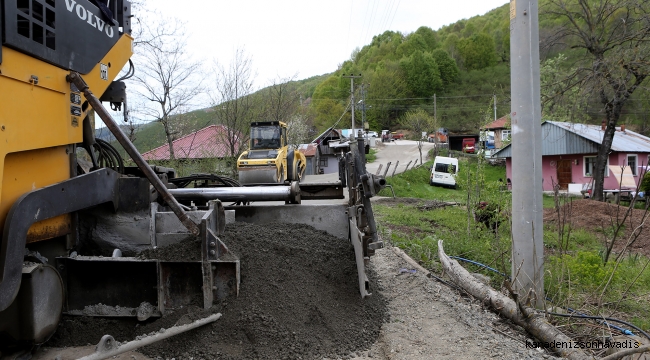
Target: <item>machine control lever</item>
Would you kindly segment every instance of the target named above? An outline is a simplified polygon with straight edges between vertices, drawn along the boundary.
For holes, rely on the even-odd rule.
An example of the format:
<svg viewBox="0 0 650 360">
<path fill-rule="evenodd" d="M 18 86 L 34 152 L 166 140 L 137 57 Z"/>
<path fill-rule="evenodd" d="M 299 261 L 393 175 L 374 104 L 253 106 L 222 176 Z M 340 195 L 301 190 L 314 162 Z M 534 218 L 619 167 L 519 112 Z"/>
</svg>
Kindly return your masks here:
<svg viewBox="0 0 650 360">
<path fill-rule="evenodd" d="M 72 71 L 66 78 L 67 81 L 73 83 L 84 95 L 86 99 L 100 117 L 111 132 L 151 183 L 182 223 L 194 236 L 198 236 L 200 232 L 198 225 L 191 220 L 175 198 L 171 194 L 153 170 L 140 154 L 132 143 L 119 127 L 115 121 L 97 98 L 93 94 L 81 76 L 76 72 Z"/>
</svg>

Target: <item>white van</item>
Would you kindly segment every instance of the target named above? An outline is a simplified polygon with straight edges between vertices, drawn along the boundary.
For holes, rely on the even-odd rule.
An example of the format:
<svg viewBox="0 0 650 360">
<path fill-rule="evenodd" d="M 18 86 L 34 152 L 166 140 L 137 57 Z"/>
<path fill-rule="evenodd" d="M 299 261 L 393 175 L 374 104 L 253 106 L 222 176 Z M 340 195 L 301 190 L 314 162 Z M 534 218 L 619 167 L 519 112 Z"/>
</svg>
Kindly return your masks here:
<svg viewBox="0 0 650 360">
<path fill-rule="evenodd" d="M 458 159 L 454 158 L 447 157 L 437 156 L 431 169 L 430 181 L 430 185 L 446 186 L 449 187 L 456 188 L 456 182 L 455 178 L 458 173 Z"/>
</svg>

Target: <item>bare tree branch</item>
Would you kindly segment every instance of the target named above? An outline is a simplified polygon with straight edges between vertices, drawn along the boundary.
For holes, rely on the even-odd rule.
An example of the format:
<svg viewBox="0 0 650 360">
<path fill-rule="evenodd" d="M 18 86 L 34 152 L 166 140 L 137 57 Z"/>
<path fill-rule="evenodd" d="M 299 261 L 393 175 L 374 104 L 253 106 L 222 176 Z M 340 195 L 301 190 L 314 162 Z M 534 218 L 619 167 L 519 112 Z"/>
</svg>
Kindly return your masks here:
<svg viewBox="0 0 650 360">
<path fill-rule="evenodd" d="M 134 57 L 137 65 L 137 71 L 134 77 L 138 94 L 149 101 L 148 105 L 140 111 L 163 125 L 167 142 L 170 148 L 170 159 L 176 158 L 172 144 L 181 132 L 175 117 L 191 108 L 196 97 L 204 91 L 202 84 L 203 79 L 201 62 L 191 60 L 186 48 L 186 34 L 182 29 L 182 23 L 174 19 L 163 19 L 159 23 L 142 29 L 146 41 L 139 43 Z"/>
<path fill-rule="evenodd" d="M 584 49 L 585 53 L 581 58 L 579 66 L 567 77 L 566 88 L 581 86 L 587 98 L 591 97 L 602 105 L 606 124 L 602 142 L 597 157 L 594 176 L 594 198 L 602 201 L 604 177 L 606 165 L 619 119 L 626 104 L 632 94 L 643 85 L 650 72 L 650 48 L 647 44 L 650 39 L 650 2 L 634 0 L 549 0 L 542 9 L 543 15 L 561 21 L 566 24 L 559 27 L 554 35 L 557 40 L 563 41 L 576 49 Z"/>
</svg>

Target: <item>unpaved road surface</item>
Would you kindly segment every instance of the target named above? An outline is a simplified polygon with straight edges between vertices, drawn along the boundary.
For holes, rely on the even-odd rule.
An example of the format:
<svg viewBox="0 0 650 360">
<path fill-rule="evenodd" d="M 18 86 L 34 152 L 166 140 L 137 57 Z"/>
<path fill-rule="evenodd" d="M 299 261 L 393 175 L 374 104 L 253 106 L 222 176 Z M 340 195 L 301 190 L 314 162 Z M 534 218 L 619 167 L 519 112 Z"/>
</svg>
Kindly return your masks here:
<svg viewBox="0 0 650 360">
<path fill-rule="evenodd" d="M 371 261 L 371 267 L 376 274 L 382 295 L 388 299 L 389 316 L 390 320 L 382 326 L 380 336 L 370 350 L 358 353 L 354 359 L 392 360 L 405 359 L 549 359 L 554 357 L 535 349 L 526 349 L 524 342 L 526 338 L 520 332 L 504 322 L 496 315 L 482 307 L 479 302 L 461 296 L 458 292 L 419 273 L 413 273 L 409 264 L 387 247 L 378 251 Z"/>
<path fill-rule="evenodd" d="M 324 357 L 307 353 L 298 353 L 289 347 L 283 355 L 275 358 L 384 360 L 411 359 L 548 359 L 554 357 L 535 349 L 526 349 L 524 342 L 526 338 L 518 331 L 481 306 L 477 301 L 463 297 L 457 292 L 417 272 L 412 273 L 410 266 L 389 247 L 377 251 L 370 263 L 375 279 L 371 292 L 387 301 L 387 317 L 373 343 L 343 352 L 334 357 Z M 268 334 L 262 333 L 242 334 L 241 343 L 227 341 L 236 348 L 223 348 L 224 337 L 231 340 L 232 336 L 208 327 L 202 331 L 196 330 L 173 340 L 167 340 L 167 345 L 151 348 L 145 351 L 148 357 L 134 352 L 123 355 L 119 359 L 191 359 L 256 358 L 246 347 L 247 338 L 258 336 L 263 339 Z M 72 359 L 92 351 L 92 346 L 63 349 L 42 349 L 34 359 Z M 233 351 L 232 356 L 218 356 L 214 353 L 209 354 L 176 352 L 171 349 L 185 347 L 184 343 L 198 338 L 206 350 L 210 345 Z M 255 314 L 242 314 L 238 312 L 234 318 L 243 320 L 250 317 L 264 316 L 262 312 Z M 327 319 L 321 318 L 314 312 L 313 321 L 326 327 Z M 272 303 L 283 302 L 287 304 L 300 296 L 284 299 L 268 299 Z M 265 324 L 271 328 L 284 325 L 268 320 Z M 323 345 L 345 348 L 351 349 L 342 343 Z M 318 303 L 322 296 L 313 293 L 314 304 Z M 295 332 L 299 333 L 310 329 L 300 325 Z M 315 334 L 297 334 L 301 339 Z M 351 337 L 364 337 L 353 333 L 345 335 Z M 265 348 L 272 344 L 266 343 L 259 348 Z M 298 293 L 301 289 L 292 289 Z"/>
</svg>

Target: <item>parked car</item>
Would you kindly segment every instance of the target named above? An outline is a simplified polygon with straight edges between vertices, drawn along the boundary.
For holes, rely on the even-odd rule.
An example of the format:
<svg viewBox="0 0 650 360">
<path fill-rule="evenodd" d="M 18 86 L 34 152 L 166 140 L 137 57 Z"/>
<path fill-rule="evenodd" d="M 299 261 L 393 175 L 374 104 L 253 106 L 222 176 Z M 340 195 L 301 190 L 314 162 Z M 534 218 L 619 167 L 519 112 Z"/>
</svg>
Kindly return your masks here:
<svg viewBox="0 0 650 360">
<path fill-rule="evenodd" d="M 392 136 L 392 138 L 396 140 L 398 139 L 402 139 L 404 138 L 404 134 L 400 133 L 393 133 Z"/>
<path fill-rule="evenodd" d="M 458 173 L 458 159 L 449 157 L 435 156 L 434 163 L 431 169 L 430 182 L 431 186 L 437 185 L 438 186 L 443 186 L 447 187 L 456 188 L 456 182 L 455 178 Z"/>
<path fill-rule="evenodd" d="M 378 133 L 374 131 L 367 131 L 365 135 L 367 135 L 367 137 L 374 137 L 374 138 L 378 137 Z"/>
<path fill-rule="evenodd" d="M 476 152 L 476 140 L 473 138 L 463 138 L 462 141 L 462 151 L 465 153 L 472 153 L 472 154 Z"/>
</svg>

